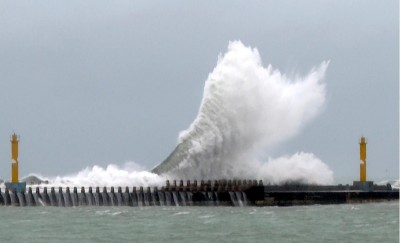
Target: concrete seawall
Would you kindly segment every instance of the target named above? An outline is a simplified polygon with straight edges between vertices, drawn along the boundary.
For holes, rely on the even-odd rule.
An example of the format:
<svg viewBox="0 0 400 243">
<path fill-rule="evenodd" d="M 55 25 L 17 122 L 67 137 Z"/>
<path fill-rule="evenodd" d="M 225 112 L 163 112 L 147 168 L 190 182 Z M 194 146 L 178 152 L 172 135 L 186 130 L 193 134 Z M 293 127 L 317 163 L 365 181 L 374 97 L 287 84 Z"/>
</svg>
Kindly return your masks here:
<svg viewBox="0 0 400 243">
<path fill-rule="evenodd" d="M 399 200 L 399 190 L 394 190 L 389 186 L 373 186 L 371 191 L 361 191 L 353 186 L 346 185 L 326 186 L 304 185 L 263 186 L 262 181 L 250 180 L 223 180 L 194 182 L 189 181 L 185 182 L 181 181 L 166 182 L 165 186 L 160 188 L 156 187 L 108 187 L 71 187 L 38 187 L 34 188 L 30 187 L 25 191 L 19 192 L 6 190 L 0 192 L 0 206 L 42 206 L 65 207 L 92 206 L 130 206 L 134 207 L 149 206 L 282 206 L 324 204 L 355 203 L 395 200 Z"/>
<path fill-rule="evenodd" d="M 278 186 L 272 185 L 264 186 L 264 199 L 254 203 L 258 206 L 289 206 L 302 205 L 325 204 L 359 203 L 388 201 L 393 200 L 399 200 L 399 191 L 392 189 L 390 184 L 386 185 L 377 185 L 371 184 L 368 190 L 361 190 L 359 185 L 356 181 L 353 185 L 329 185 L 325 186 L 313 185 L 298 185 L 294 184 Z"/>
<path fill-rule="evenodd" d="M 10 191 L 6 189 L 4 192 L 0 192 L 0 205 L 9 206 L 45 206 L 66 207 L 89 206 L 191 206 L 241 206 L 254 205 L 255 200 L 253 190 L 258 187 L 262 189 L 262 183 L 255 180 L 229 180 L 192 182 L 187 180 L 186 184 L 181 180 L 178 185 L 176 181 L 171 182 L 167 181 L 165 186 L 160 188 L 156 187 L 124 187 L 108 187 L 88 187 L 74 188 L 66 187 L 38 187 L 34 188 L 30 187 L 24 192 Z"/>
</svg>

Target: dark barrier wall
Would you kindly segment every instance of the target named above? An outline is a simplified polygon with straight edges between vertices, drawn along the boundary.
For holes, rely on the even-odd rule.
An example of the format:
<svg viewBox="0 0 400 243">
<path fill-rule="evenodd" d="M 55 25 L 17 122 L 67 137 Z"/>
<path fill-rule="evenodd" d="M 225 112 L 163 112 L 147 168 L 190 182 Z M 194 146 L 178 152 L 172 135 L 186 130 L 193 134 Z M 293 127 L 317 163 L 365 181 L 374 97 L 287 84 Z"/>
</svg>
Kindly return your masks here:
<svg viewBox="0 0 400 243">
<path fill-rule="evenodd" d="M 167 181 L 165 186 L 160 188 L 156 187 L 131 187 L 119 188 L 81 187 L 78 191 L 78 187 L 38 188 L 28 187 L 27 191 L 21 192 L 5 190 L 0 192 L 0 205 L 9 206 L 44 206 L 67 207 L 90 206 L 130 206 L 134 207 L 149 206 L 286 206 L 297 205 L 330 204 L 393 200 L 399 200 L 399 191 L 387 186 L 375 186 L 376 191 L 363 191 L 357 190 L 347 185 L 328 186 L 302 185 L 264 186 L 262 181 L 250 180 L 233 180 L 197 181 L 189 181 L 185 183 L 181 180 L 178 184 L 177 181 Z"/>
<path fill-rule="evenodd" d="M 26 192 L 9 191 L 7 188 L 4 193 L 0 191 L 0 205 L 11 206 L 49 206 L 66 207 L 89 206 L 240 206 L 255 205 L 255 201 L 254 188 L 258 187 L 260 192 L 258 196 L 261 200 L 263 196 L 262 189 L 262 181 L 258 182 L 254 180 L 230 180 L 208 181 L 187 181 L 186 184 L 181 180 L 178 185 L 176 181 L 171 182 L 167 181 L 165 186 L 159 189 L 155 187 L 124 188 L 118 187 L 116 191 L 114 187 L 100 189 L 99 187 L 81 187 L 79 191 L 77 187 L 42 188 L 36 187 L 34 193 L 30 186 Z"/>
</svg>

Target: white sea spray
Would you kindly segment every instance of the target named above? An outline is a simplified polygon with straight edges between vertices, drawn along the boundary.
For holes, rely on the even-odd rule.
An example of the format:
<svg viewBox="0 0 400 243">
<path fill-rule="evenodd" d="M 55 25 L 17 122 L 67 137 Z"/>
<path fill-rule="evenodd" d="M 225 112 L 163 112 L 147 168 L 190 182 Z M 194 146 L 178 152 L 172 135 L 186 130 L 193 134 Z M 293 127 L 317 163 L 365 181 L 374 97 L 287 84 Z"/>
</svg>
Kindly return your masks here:
<svg viewBox="0 0 400 243">
<path fill-rule="evenodd" d="M 188 128 L 180 133 L 177 147 L 165 161 L 155 168 L 156 173 L 152 173 L 131 162 L 120 167 L 112 164 L 104 168 L 99 166 L 87 167 L 77 173 L 65 176 L 42 178 L 54 186 L 151 186 L 162 185 L 166 179 L 221 179 L 225 178 L 262 179 L 267 183 L 278 184 L 293 182 L 320 184 L 331 184 L 333 180 L 333 171 L 312 153 L 302 152 L 262 161 L 258 157 L 259 153 L 267 154 L 271 147 L 276 147 L 298 134 L 304 126 L 314 119 L 324 108 L 326 90 L 324 78 L 329 62 L 323 62 L 317 67 L 312 68 L 308 74 L 303 77 L 298 76 L 291 78 L 270 66 L 264 67 L 257 48 L 246 47 L 239 41 L 229 42 L 228 50 L 224 55 L 220 55 L 216 66 L 206 79 L 203 97 L 197 117 Z"/>
<path fill-rule="evenodd" d="M 181 132 L 178 145 L 171 155 L 153 170 L 170 178 L 199 179 L 243 178 L 259 178 L 271 183 L 284 183 L 289 180 L 307 183 L 324 184 L 329 184 L 333 182 L 333 173 L 326 164 L 312 154 L 303 152 L 266 161 L 260 161 L 257 155 L 262 151 L 268 151 L 270 147 L 279 145 L 298 134 L 301 129 L 321 112 L 324 106 L 326 90 L 323 80 L 329 62 L 324 62 L 310 71 L 306 76 L 291 79 L 270 65 L 263 67 L 261 58 L 257 49 L 244 46 L 240 41 L 234 41 L 229 44 L 227 53 L 220 55 L 217 65 L 209 75 L 205 83 L 203 99 L 197 117 L 187 130 Z"/>
</svg>

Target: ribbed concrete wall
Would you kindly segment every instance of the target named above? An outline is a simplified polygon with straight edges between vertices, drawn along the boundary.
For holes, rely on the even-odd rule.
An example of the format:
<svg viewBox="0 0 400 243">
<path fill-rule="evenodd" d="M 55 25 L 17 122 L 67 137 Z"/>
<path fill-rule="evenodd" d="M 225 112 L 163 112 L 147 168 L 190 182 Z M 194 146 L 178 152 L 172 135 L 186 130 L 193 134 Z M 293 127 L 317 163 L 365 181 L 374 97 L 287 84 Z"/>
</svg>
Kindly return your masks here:
<svg viewBox="0 0 400 243">
<path fill-rule="evenodd" d="M 219 181 L 201 181 L 200 183 L 188 181 L 185 186 L 183 181 L 170 183 L 168 180 L 166 186 L 159 189 L 157 187 L 149 188 L 137 187 L 113 188 L 99 187 L 63 188 L 61 187 L 57 188 L 37 187 L 33 189 L 29 186 L 26 192 L 9 191 L 7 189 L 3 192 L 0 191 L 0 205 L 11 206 L 49 206 L 66 207 L 89 206 L 237 206 L 254 205 L 254 188 L 259 187 L 258 194 L 262 198 L 262 181 L 258 182 L 253 180 L 221 180 Z"/>
<path fill-rule="evenodd" d="M 353 203 L 399 200 L 399 190 L 394 190 L 389 186 L 371 186 L 372 191 L 361 191 L 357 188 L 347 185 L 328 186 L 300 185 L 264 186 L 262 181 L 250 180 L 229 180 L 207 181 L 188 181 L 184 184 L 183 180 L 168 182 L 162 188 L 154 187 L 136 187 L 114 188 L 86 187 L 77 188 L 61 187 L 57 188 L 51 187 L 28 187 L 27 191 L 21 192 L 5 190 L 3 193 L 0 189 L 0 205 L 9 206 L 43 206 L 66 207 L 91 206 L 130 206 L 134 207 L 149 206 L 281 206 L 325 204 Z"/>
</svg>

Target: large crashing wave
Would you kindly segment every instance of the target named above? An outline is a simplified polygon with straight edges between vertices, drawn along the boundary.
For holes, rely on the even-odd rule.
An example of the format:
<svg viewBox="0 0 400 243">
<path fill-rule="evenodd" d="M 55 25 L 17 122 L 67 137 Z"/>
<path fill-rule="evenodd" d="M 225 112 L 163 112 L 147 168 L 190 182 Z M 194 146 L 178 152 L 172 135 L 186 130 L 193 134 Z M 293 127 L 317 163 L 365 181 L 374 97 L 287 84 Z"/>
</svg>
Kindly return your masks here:
<svg viewBox="0 0 400 243">
<path fill-rule="evenodd" d="M 104 168 L 97 166 L 90 167 L 70 176 L 44 177 L 35 175 L 28 179 L 32 181 L 48 181 L 47 186 L 162 186 L 166 179 L 231 179 L 235 178 L 250 179 L 263 179 L 265 183 L 279 184 L 291 182 L 329 184 L 333 183 L 333 174 L 326 164 L 310 153 L 301 152 L 266 161 L 260 161 L 257 155 L 268 153 L 269 149 L 296 135 L 306 123 L 312 120 L 323 109 L 325 98 L 325 86 L 323 79 L 328 63 L 324 62 L 318 67 L 314 68 L 304 77 L 289 78 L 270 66 L 264 69 L 258 50 L 244 46 L 240 41 L 230 42 L 227 53 L 219 57 L 217 65 L 206 81 L 202 103 L 197 117 L 187 130 L 180 133 L 178 145 L 166 160 L 149 172 L 134 163 L 127 163 L 121 167 L 112 164 Z"/>
<path fill-rule="evenodd" d="M 217 65 L 206 81 L 202 103 L 198 115 L 187 131 L 181 132 L 177 146 L 167 159 L 153 169 L 152 172 L 165 175 L 170 178 L 189 179 L 253 178 L 260 178 L 268 182 L 280 184 L 288 181 L 309 183 L 328 184 L 333 182 L 333 173 L 328 167 L 312 154 L 300 152 L 292 156 L 285 156 L 276 160 L 272 159 L 265 163 L 258 160 L 257 155 L 262 151 L 268 151 L 269 147 L 279 144 L 297 134 L 303 126 L 317 115 L 323 107 L 325 99 L 325 86 L 323 80 L 328 63 L 324 62 L 318 67 L 311 70 L 308 75 L 291 79 L 270 66 L 264 69 L 258 50 L 246 47 L 239 41 L 229 42 L 227 54 L 219 57 Z"/>
</svg>

